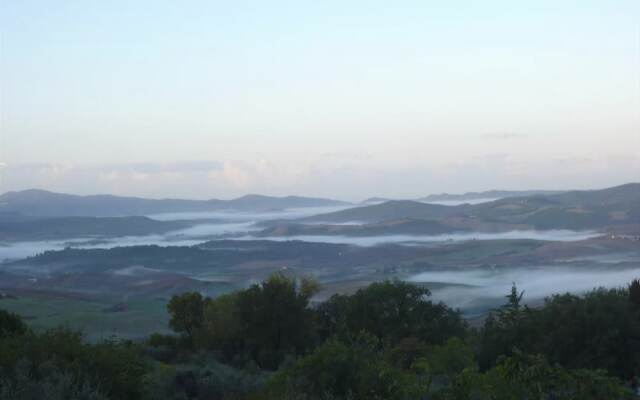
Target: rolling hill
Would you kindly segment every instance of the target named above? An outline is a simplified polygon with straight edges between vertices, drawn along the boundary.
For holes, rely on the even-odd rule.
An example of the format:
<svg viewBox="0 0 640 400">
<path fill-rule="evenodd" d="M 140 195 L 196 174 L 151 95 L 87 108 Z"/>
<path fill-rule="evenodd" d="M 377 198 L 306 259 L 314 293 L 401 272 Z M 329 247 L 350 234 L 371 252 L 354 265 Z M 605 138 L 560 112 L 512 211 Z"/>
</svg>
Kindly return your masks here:
<svg viewBox="0 0 640 400">
<path fill-rule="evenodd" d="M 450 206 L 429 204 L 408 200 L 395 200 L 377 204 L 360 207 L 352 208 L 340 211 L 318 215 L 301 219 L 298 221 L 305 222 L 364 222 L 368 223 L 379 222 L 402 219 L 438 219 L 464 212 L 469 206 Z"/>
<path fill-rule="evenodd" d="M 284 223 L 267 228 L 260 232 L 259 236 L 271 237 L 274 236 L 300 236 L 307 235 L 314 236 L 318 235 L 322 236 L 331 235 L 356 236 L 365 237 L 369 236 L 390 235 L 437 235 L 458 232 L 463 232 L 469 230 L 445 225 L 437 221 L 416 219 L 401 219 L 397 220 L 391 220 L 379 223 L 374 223 L 362 225 L 298 224 L 288 224 Z"/>
<path fill-rule="evenodd" d="M 486 226 L 493 230 L 534 229 L 596 229 L 605 230 L 611 226 L 625 225 L 636 226 L 640 225 L 640 183 L 632 183 L 600 190 L 574 191 L 543 195 L 539 194 L 529 196 L 509 197 L 484 203 L 453 206 L 430 204 L 413 201 L 389 201 L 384 203 L 353 208 L 336 212 L 312 216 L 296 221 L 302 223 L 346 223 L 350 222 L 373 223 L 402 219 L 435 220 L 452 227 L 482 230 Z"/>
<path fill-rule="evenodd" d="M 14 214 L 0 214 L 0 241 L 22 241 L 45 240 L 57 240 L 73 238 L 102 238 L 122 236 L 138 236 L 154 234 L 160 234 L 185 228 L 192 225 L 193 221 L 159 221 L 144 217 L 41 217 L 25 216 Z"/>
</svg>

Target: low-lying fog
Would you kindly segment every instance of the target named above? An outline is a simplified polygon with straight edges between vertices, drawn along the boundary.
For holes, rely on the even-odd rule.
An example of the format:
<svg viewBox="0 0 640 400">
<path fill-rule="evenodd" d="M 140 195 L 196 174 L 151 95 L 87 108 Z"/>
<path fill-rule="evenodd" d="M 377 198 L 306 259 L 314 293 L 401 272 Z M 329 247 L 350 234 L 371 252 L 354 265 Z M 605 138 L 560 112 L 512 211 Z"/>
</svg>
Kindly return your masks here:
<svg viewBox="0 0 640 400">
<path fill-rule="evenodd" d="M 215 219 L 223 222 L 204 222 L 185 229 L 169 232 L 161 235 L 127 236 L 112 238 L 81 237 L 61 240 L 10 242 L 5 243 L 0 241 L 0 261 L 19 259 L 29 257 L 50 250 L 61 250 L 66 247 L 81 248 L 107 248 L 138 245 L 187 246 L 195 245 L 218 235 L 245 234 L 261 229 L 253 226 L 257 222 L 278 219 L 292 219 L 342 210 L 353 206 L 341 206 L 339 207 L 318 207 L 298 208 L 265 212 L 235 212 L 229 211 L 168 213 L 149 215 L 147 216 L 153 219 L 165 221 L 178 220 L 200 220 Z"/>
<path fill-rule="evenodd" d="M 278 219 L 292 219 L 345 209 L 350 207 L 322 207 L 304 208 L 253 213 L 247 212 L 202 212 L 157 214 L 148 216 L 158 220 L 202 220 L 211 219 L 218 222 L 202 222 L 188 228 L 161 234 L 138 236 L 127 236 L 112 238 L 90 238 L 84 237 L 62 240 L 0 243 L 0 261 L 29 257 L 48 250 L 60 250 L 66 247 L 83 248 L 107 248 L 137 245 L 190 246 L 225 235 L 242 240 L 264 239 L 279 241 L 298 240 L 312 242 L 352 244 L 362 246 L 373 246 L 385 243 L 397 243 L 409 245 L 454 241 L 510 239 L 527 239 L 557 241 L 576 241 L 598 236 L 598 232 L 588 231 L 554 230 L 544 231 L 515 231 L 499 233 L 468 233 L 433 235 L 386 235 L 363 237 L 331 235 L 315 235 L 258 237 L 254 234 L 261 229 L 253 224 L 263 221 Z"/>
<path fill-rule="evenodd" d="M 425 242 L 436 242 L 482 240 L 517 239 L 526 239 L 556 241 L 575 241 L 588 239 L 594 237 L 600 236 L 602 234 L 592 231 L 551 230 L 545 231 L 522 230 L 497 233 L 467 233 L 432 235 L 385 235 L 362 237 L 331 235 L 318 235 L 278 236 L 262 237 L 265 239 L 278 241 L 297 240 L 312 242 L 331 243 L 343 243 L 364 246 L 373 246 L 386 243 L 397 243 L 410 245 Z M 256 238 L 250 235 L 246 235 L 237 239 L 249 240 Z"/>
<path fill-rule="evenodd" d="M 431 271 L 421 273 L 406 279 L 411 282 L 417 282 L 428 283 L 433 286 L 432 293 L 432 299 L 444 302 L 453 308 L 459 308 L 468 316 L 479 315 L 491 308 L 497 307 L 506 301 L 504 297 L 510 292 L 512 283 L 516 284 L 519 291 L 524 291 L 523 302 L 530 304 L 539 304 L 544 298 L 553 294 L 570 292 L 576 294 L 582 293 L 597 287 L 605 287 L 609 288 L 625 286 L 636 278 L 640 278 L 640 262 L 636 267 L 624 269 L 614 268 L 585 269 L 554 266 L 548 266 L 493 270 L 484 269 L 468 271 Z"/>
<path fill-rule="evenodd" d="M 431 201 L 420 201 L 427 204 L 434 204 L 452 206 L 456 206 L 464 204 L 480 204 L 498 200 L 501 198 L 479 198 L 481 199 L 459 200 L 453 200 Z"/>
<path fill-rule="evenodd" d="M 269 220 L 286 219 L 294 219 L 339 211 L 355 207 L 355 205 L 348 205 L 344 206 L 322 207 L 314 207 L 296 208 L 259 212 L 222 211 L 202 212 L 188 212 L 166 213 L 147 215 L 150 218 L 163 221 L 180 220 L 217 219 L 239 222 L 256 222 Z"/>
<path fill-rule="evenodd" d="M 0 261 L 29 257 L 50 250 L 61 250 L 66 247 L 81 248 L 109 248 L 121 246 L 147 245 L 176 246 L 191 246 L 215 238 L 219 235 L 238 235 L 232 238 L 239 240 L 250 240 L 259 239 L 264 240 L 285 241 L 298 240 L 310 242 L 351 244 L 361 246 L 373 246 L 386 243 L 392 243 L 410 245 L 417 245 L 421 243 L 433 243 L 455 241 L 511 239 L 527 239 L 557 241 L 576 241 L 598 236 L 598 232 L 586 231 L 554 230 L 546 231 L 514 231 L 499 233 L 470 233 L 435 235 L 387 235 L 364 237 L 307 235 L 297 236 L 286 236 L 258 237 L 251 233 L 260 229 L 253 226 L 253 222 L 233 222 L 219 224 L 207 223 L 176 231 L 169 232 L 162 235 L 128 236 L 113 238 L 78 238 L 63 240 L 0 243 Z"/>
</svg>

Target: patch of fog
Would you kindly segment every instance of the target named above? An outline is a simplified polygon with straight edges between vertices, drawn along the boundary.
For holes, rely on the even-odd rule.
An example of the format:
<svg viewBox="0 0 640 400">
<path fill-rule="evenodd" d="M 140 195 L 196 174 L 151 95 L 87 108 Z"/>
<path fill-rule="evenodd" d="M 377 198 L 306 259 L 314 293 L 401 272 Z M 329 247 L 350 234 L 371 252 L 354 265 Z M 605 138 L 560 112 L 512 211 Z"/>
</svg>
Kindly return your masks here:
<svg viewBox="0 0 640 400">
<path fill-rule="evenodd" d="M 443 284 L 432 290 L 432 299 L 442 301 L 452 307 L 461 309 L 466 315 L 480 314 L 505 302 L 504 296 L 508 294 L 513 283 L 517 285 L 519 291 L 525 291 L 523 299 L 524 303 L 538 303 L 544 298 L 553 294 L 570 292 L 576 294 L 583 293 L 597 287 L 605 287 L 610 288 L 624 286 L 636 278 L 640 278 L 640 264 L 637 268 L 623 269 L 591 268 L 585 269 L 550 266 L 531 268 L 517 268 L 505 270 L 439 271 L 424 272 L 410 277 L 406 280 L 411 282 L 434 283 Z"/>
<path fill-rule="evenodd" d="M 470 205 L 485 203 L 498 200 L 501 198 L 478 198 L 480 199 L 460 200 L 453 200 L 431 201 L 421 200 L 420 202 L 428 204 L 433 204 L 451 206 L 456 206 L 464 204 L 472 204 Z"/>
<path fill-rule="evenodd" d="M 587 261 L 600 263 L 605 264 L 614 264 L 632 262 L 636 262 L 640 263 L 640 248 L 638 253 L 631 252 L 625 253 L 605 254 L 584 256 L 568 258 L 562 259 L 557 261 L 568 262 L 580 262 Z"/>
<path fill-rule="evenodd" d="M 114 275 L 125 276 L 138 276 L 151 274 L 165 272 L 161 270 L 152 268 L 145 267 L 140 265 L 136 266 L 131 266 L 115 270 L 113 272 Z"/>
<path fill-rule="evenodd" d="M 126 236 L 111 238 L 90 238 L 86 237 L 61 240 L 15 242 L 5 243 L 0 243 L 0 262 L 25 258 L 37 255 L 46 251 L 61 250 L 67 247 L 82 249 L 91 249 L 149 245 L 170 246 L 190 246 L 198 244 L 206 240 L 211 236 L 240 233 L 247 233 L 259 229 L 251 226 L 252 222 L 242 223 L 200 224 L 184 229 L 161 234 L 138 236 Z"/>
<path fill-rule="evenodd" d="M 27 242 L 15 242 L 3 244 L 0 245 L 0 262 L 8 260 L 20 259 L 35 255 L 50 250 L 59 250 L 65 248 L 65 241 L 31 241 Z"/>
<path fill-rule="evenodd" d="M 306 221 L 305 220 L 304 225 L 326 225 L 347 226 L 361 226 L 366 224 L 369 222 L 357 221 L 346 221 L 342 222 L 320 221 Z"/>
<path fill-rule="evenodd" d="M 15 242 L 4 244 L 0 246 L 0 262 L 21 259 L 37 255 L 46 251 L 62 250 L 68 247 L 80 249 L 91 249 L 146 245 L 175 246 L 192 246 L 200 243 L 204 240 L 193 238 L 179 236 L 159 235 L 149 235 L 145 236 L 126 236 L 114 238 L 108 238 L 97 240 L 94 238 L 81 238 L 53 241 L 39 241 Z"/>
<path fill-rule="evenodd" d="M 352 244 L 362 246 L 373 246 L 386 243 L 413 244 L 435 242 L 482 240 L 519 239 L 528 239 L 550 241 L 578 241 L 600 236 L 600 233 L 592 231 L 553 230 L 542 231 L 513 231 L 497 233 L 466 233 L 431 235 L 384 235 L 378 236 L 360 237 L 336 235 L 309 235 L 287 236 L 276 236 L 260 237 L 264 239 L 278 241 L 283 241 L 298 240 L 311 242 Z M 257 238 L 254 236 L 248 235 L 238 239 L 250 240 Z"/>
<path fill-rule="evenodd" d="M 188 228 L 170 232 L 166 235 L 197 237 L 241 233 L 245 233 L 247 232 L 261 230 L 262 228 L 253 226 L 255 222 L 237 222 L 233 223 L 225 223 L 219 224 L 205 223 L 192 226 Z"/>
<path fill-rule="evenodd" d="M 45 265 L 34 265 L 24 264 L 14 265 L 0 264 L 0 271 L 25 274 L 29 274 L 40 277 L 48 277 L 57 272 L 64 270 L 65 266 Z"/>
<path fill-rule="evenodd" d="M 339 211 L 355 207 L 355 205 L 346 205 L 342 206 L 296 208 L 259 212 L 232 211 L 234 210 L 203 212 L 188 212 L 166 213 L 147 215 L 150 218 L 163 221 L 180 220 L 209 219 L 217 219 L 238 222 L 255 222 L 280 219 L 296 219 L 321 214 Z"/>
<path fill-rule="evenodd" d="M 193 238 L 183 237 L 168 235 L 149 235 L 145 236 L 128 236 L 106 239 L 99 243 L 85 242 L 69 243 L 69 241 L 66 242 L 70 247 L 83 249 L 106 248 L 132 246 L 156 245 L 163 246 L 192 246 L 200 243 L 203 241 Z"/>
<path fill-rule="evenodd" d="M 149 245 L 170 246 L 191 246 L 199 244 L 208 239 L 208 236 L 231 234 L 235 233 L 244 235 L 233 239 L 244 240 L 252 240 L 259 239 L 263 240 L 284 241 L 298 240 L 310 242 L 331 243 L 342 243 L 368 247 L 388 243 L 393 243 L 409 245 L 417 245 L 421 243 L 433 243 L 454 241 L 513 239 L 527 239 L 557 241 L 576 241 L 598 236 L 598 232 L 561 230 L 545 231 L 515 231 L 499 233 L 469 233 L 434 235 L 390 235 L 362 237 L 331 235 L 270 236 L 266 237 L 257 237 L 250 233 L 255 229 L 250 221 L 244 223 L 214 224 L 203 224 L 161 235 L 131 236 L 99 239 L 91 238 L 81 238 L 53 241 L 42 241 L 16 242 L 0 244 L 0 262 L 10 260 L 22 259 L 52 250 L 62 250 L 67 247 L 82 249 L 91 249 Z"/>
<path fill-rule="evenodd" d="M 232 280 L 228 277 L 212 276 L 195 276 L 191 275 L 190 278 L 197 281 L 201 282 L 216 283 L 228 283 Z"/>
</svg>

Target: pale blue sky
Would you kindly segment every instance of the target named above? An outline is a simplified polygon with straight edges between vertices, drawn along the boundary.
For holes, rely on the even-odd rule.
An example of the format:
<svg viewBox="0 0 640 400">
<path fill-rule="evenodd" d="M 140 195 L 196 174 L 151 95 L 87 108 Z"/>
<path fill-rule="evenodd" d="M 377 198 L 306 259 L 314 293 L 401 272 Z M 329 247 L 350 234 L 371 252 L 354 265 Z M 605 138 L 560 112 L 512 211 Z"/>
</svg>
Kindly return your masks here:
<svg viewBox="0 0 640 400">
<path fill-rule="evenodd" d="M 444 191 L 462 191 L 495 188 L 589 188 L 640 180 L 640 1 L 379 1 L 203 2 L 189 1 L 23 1 L 4 1 L 0 7 L 0 192 L 33 187 L 81 193 L 107 192 L 148 196 L 229 197 L 246 193 L 321 195 L 354 199 L 375 195 L 404 197 Z"/>
</svg>

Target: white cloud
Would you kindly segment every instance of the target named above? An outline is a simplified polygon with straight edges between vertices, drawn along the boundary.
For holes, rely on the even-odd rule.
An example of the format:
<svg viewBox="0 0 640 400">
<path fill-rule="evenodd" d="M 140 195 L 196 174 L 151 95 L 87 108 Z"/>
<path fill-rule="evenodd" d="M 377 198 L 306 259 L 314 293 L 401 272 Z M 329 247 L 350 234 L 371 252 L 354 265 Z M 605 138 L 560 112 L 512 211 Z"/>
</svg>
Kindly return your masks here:
<svg viewBox="0 0 640 400">
<path fill-rule="evenodd" d="M 604 187 L 640 180 L 640 154 L 632 153 L 605 155 L 598 157 L 541 157 L 529 160 L 506 152 L 485 154 L 466 158 L 454 163 L 440 163 L 427 159 L 401 165 L 379 165 L 379 160 L 348 157 L 344 158 L 325 154 L 295 162 L 285 157 L 256 157 L 255 161 L 221 161 L 92 165 L 63 163 L 5 164 L 0 170 L 0 192 L 33 188 L 81 194 L 108 193 L 147 197 L 229 198 L 251 193 L 278 195 L 295 194 L 357 200 L 372 196 L 400 198 L 413 198 L 432 193 L 474 191 L 492 189 L 582 189 Z"/>
</svg>

